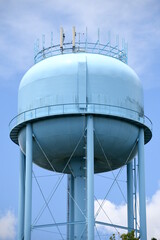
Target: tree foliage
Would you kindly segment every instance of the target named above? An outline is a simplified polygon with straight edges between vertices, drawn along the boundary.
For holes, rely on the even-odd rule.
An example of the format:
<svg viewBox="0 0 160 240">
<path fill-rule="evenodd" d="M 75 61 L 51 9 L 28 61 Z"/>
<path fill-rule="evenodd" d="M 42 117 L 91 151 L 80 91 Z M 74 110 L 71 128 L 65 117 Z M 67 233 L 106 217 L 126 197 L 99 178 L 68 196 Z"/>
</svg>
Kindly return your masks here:
<svg viewBox="0 0 160 240">
<path fill-rule="evenodd" d="M 114 234 L 108 239 L 111 240 L 116 240 L 115 234 Z"/>
<path fill-rule="evenodd" d="M 137 240 L 140 238 L 136 238 L 134 235 L 134 231 L 132 231 L 126 234 L 122 234 L 121 237 L 122 240 Z"/>
<path fill-rule="evenodd" d="M 134 235 L 134 231 L 132 231 L 126 234 L 123 234 L 119 237 L 123 240 L 137 240 L 140 238 L 136 238 Z M 115 234 L 113 234 L 110 238 L 110 240 L 116 240 Z"/>
<path fill-rule="evenodd" d="M 119 237 L 123 240 L 139 240 L 139 238 L 136 238 L 134 235 L 134 231 L 132 231 L 126 234 L 123 234 Z M 116 237 L 114 233 L 109 239 L 110 240 L 116 240 Z M 156 240 L 158 239 L 153 237 L 151 240 Z"/>
</svg>

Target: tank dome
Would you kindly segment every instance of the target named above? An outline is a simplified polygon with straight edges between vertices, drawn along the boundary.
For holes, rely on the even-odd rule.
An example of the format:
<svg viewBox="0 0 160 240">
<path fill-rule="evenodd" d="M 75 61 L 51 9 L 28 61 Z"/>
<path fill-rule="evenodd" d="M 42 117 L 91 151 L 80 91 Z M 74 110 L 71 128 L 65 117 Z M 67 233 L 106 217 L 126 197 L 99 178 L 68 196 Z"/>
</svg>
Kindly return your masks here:
<svg viewBox="0 0 160 240">
<path fill-rule="evenodd" d="M 110 168 L 115 169 L 120 167 L 133 158 L 137 151 L 136 144 L 139 132 L 139 127 L 142 126 L 146 129 L 145 134 L 145 142 L 149 141 L 151 137 L 151 133 L 147 126 L 144 125 L 143 91 L 141 83 L 135 72 L 128 66 L 122 62 L 114 58 L 98 54 L 84 53 L 73 53 L 69 54 L 62 54 L 48 58 L 34 65 L 24 76 L 19 86 L 18 107 L 18 121 L 17 125 L 11 132 L 11 138 L 20 146 L 25 155 L 25 141 L 26 137 L 25 123 L 29 121 L 32 122 L 32 127 L 34 135 L 48 158 L 51 162 L 55 170 L 61 172 L 79 140 L 81 141 L 74 155 L 74 160 L 83 158 L 84 154 L 85 135 L 86 123 L 86 116 L 90 114 L 94 115 L 95 145 L 95 172 L 109 171 Z M 41 167 L 52 170 L 51 165 L 46 161 L 46 157 L 34 140 L 33 149 L 33 161 Z M 107 157 L 110 163 L 110 167 L 105 161 L 102 147 L 107 153 Z M 67 166 L 65 172 L 70 173 L 71 169 Z"/>
<path fill-rule="evenodd" d="M 96 54 L 91 54 L 81 53 L 79 54 L 68 54 L 55 56 L 44 60 L 33 66 L 24 76 L 20 84 L 19 90 L 18 113 L 21 113 L 32 109 L 52 105 L 80 104 L 80 108 L 85 108 L 87 104 L 99 104 L 118 107 L 123 107 L 138 112 L 142 117 L 144 113 L 143 108 L 143 93 L 141 83 L 138 77 L 132 69 L 122 62 L 113 58 Z"/>
</svg>

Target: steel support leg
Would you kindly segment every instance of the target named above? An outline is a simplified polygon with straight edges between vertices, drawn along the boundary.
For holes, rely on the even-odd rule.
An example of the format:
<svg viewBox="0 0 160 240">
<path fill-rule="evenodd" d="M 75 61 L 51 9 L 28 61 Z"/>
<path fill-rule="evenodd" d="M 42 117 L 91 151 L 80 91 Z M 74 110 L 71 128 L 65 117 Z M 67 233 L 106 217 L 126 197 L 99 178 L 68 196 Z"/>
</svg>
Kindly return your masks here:
<svg viewBox="0 0 160 240">
<path fill-rule="evenodd" d="M 88 116 L 87 119 L 87 223 L 88 229 L 87 227 L 88 236 L 87 240 L 94 240 L 94 143 L 93 124 L 93 116 Z"/>
<path fill-rule="evenodd" d="M 132 161 L 127 164 L 127 201 L 128 203 L 127 208 L 128 220 L 128 224 L 129 232 L 131 232 L 134 228 L 134 219 L 133 202 L 133 165 Z"/>
<path fill-rule="evenodd" d="M 134 190 L 135 196 L 134 207 L 135 211 L 134 209 L 135 213 L 135 234 L 137 239 L 137 169 L 136 162 L 136 158 L 134 158 Z"/>
<path fill-rule="evenodd" d="M 32 199 L 32 127 L 30 123 L 28 123 L 26 127 L 26 173 L 25 190 L 25 223 L 24 236 L 24 240 L 31 240 L 31 223 Z"/>
<path fill-rule="evenodd" d="M 18 218 L 18 240 L 22 240 L 24 236 L 24 217 L 25 201 L 25 157 L 21 150 L 20 152 L 20 167 L 19 171 L 20 169 L 19 178 L 19 201 Z"/>
<path fill-rule="evenodd" d="M 140 213 L 140 239 L 143 240 L 147 240 L 147 236 L 146 221 L 146 203 L 145 186 L 145 171 L 144 154 L 144 131 L 141 127 L 139 134 L 138 149 L 138 156 L 139 174 L 139 195 Z"/>
</svg>

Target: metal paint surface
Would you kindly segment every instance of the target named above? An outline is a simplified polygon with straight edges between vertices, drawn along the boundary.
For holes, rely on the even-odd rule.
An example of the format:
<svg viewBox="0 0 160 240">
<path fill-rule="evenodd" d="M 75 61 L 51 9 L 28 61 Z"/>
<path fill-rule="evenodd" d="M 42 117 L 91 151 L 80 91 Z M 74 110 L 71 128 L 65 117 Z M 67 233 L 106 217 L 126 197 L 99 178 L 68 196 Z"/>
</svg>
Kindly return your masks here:
<svg viewBox="0 0 160 240">
<path fill-rule="evenodd" d="M 98 54 L 80 53 L 73 53 L 71 54 L 60 55 L 48 58 L 34 65 L 24 76 L 19 86 L 18 111 L 19 115 L 15 118 L 16 122 L 11 131 L 11 136 L 12 140 L 19 144 L 25 155 L 25 122 L 32 122 L 33 132 L 41 145 L 44 151 L 53 165 L 56 171 L 62 171 L 76 144 L 86 128 L 86 117 L 89 113 L 94 115 L 94 128 L 97 138 L 106 152 L 106 155 L 110 162 L 110 167 L 106 162 L 101 149 L 97 140 L 95 138 L 95 165 L 94 163 L 95 172 L 103 172 L 118 168 L 125 164 L 128 157 L 138 137 L 139 126 L 146 128 L 145 142 L 149 141 L 151 137 L 151 130 L 144 123 L 143 91 L 141 83 L 137 75 L 132 69 L 122 62 L 116 59 Z M 35 142 L 33 142 L 33 162 L 46 169 L 51 169 L 45 158 L 43 153 L 39 149 Z M 83 139 L 75 154 L 74 158 L 79 158 L 83 157 L 83 149 L 84 141 Z M 132 159 L 136 153 L 136 148 L 135 148 L 128 160 Z M 65 168 L 65 172 L 70 173 L 69 168 Z"/>
<path fill-rule="evenodd" d="M 26 111 L 44 106 L 74 104 L 90 103 L 117 106 L 127 108 L 138 112 L 141 117 L 143 114 L 143 92 L 140 80 L 133 70 L 129 66 L 118 60 L 110 57 L 94 54 L 78 53 L 80 54 L 70 54 L 55 56 L 42 61 L 32 67 L 24 76 L 20 84 L 19 91 L 18 112 L 19 114 Z"/>
</svg>

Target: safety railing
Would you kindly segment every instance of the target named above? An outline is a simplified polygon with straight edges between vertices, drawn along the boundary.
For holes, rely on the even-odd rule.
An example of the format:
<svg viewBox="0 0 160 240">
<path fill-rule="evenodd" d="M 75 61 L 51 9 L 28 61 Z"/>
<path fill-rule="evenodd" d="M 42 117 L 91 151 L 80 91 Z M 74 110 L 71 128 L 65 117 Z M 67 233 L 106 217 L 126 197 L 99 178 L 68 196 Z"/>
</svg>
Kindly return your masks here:
<svg viewBox="0 0 160 240">
<path fill-rule="evenodd" d="M 126 63 L 127 63 L 127 48 L 125 47 L 124 49 L 120 50 L 118 45 L 112 46 L 111 46 L 109 42 L 106 44 L 102 44 L 97 41 L 96 43 L 86 42 L 77 42 L 75 43 L 75 47 L 73 47 L 72 43 L 64 43 L 62 48 L 60 45 L 55 45 L 45 48 L 42 49 L 42 50 L 35 54 L 34 61 L 36 63 L 37 63 L 47 58 L 58 55 L 62 54 L 75 53 L 79 53 L 84 52 L 88 53 L 99 54 L 112 57 L 118 59 L 123 62 Z"/>
<path fill-rule="evenodd" d="M 102 104 L 92 103 L 87 104 L 86 108 L 80 108 L 80 106 L 84 103 L 69 103 L 67 104 L 63 104 L 44 106 L 33 109 L 28 110 L 19 114 L 12 119 L 9 124 L 9 126 L 10 130 L 22 123 L 36 119 L 53 116 L 63 115 L 80 114 L 92 114 L 105 115 L 124 118 L 133 121 L 135 121 L 141 124 L 147 126 L 152 132 L 152 123 L 150 119 L 147 116 L 143 115 L 136 111 L 128 108 L 118 106 Z"/>
</svg>

